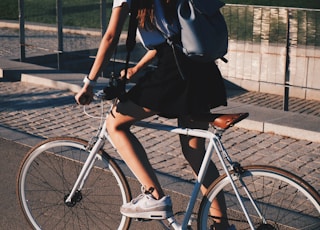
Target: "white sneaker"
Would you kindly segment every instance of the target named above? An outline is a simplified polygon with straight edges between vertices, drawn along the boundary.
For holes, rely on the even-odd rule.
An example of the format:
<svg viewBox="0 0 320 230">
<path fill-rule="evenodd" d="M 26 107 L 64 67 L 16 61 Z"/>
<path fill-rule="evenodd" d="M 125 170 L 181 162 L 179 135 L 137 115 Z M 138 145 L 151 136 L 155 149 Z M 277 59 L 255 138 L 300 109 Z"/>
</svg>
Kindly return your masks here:
<svg viewBox="0 0 320 230">
<path fill-rule="evenodd" d="M 144 194 L 141 194 L 130 202 L 123 205 L 120 209 L 120 211 L 122 214 L 131 218 L 152 219 L 166 219 L 171 216 L 173 216 L 171 199 L 169 196 L 165 196 L 157 201 L 151 194 L 142 193 Z"/>
</svg>

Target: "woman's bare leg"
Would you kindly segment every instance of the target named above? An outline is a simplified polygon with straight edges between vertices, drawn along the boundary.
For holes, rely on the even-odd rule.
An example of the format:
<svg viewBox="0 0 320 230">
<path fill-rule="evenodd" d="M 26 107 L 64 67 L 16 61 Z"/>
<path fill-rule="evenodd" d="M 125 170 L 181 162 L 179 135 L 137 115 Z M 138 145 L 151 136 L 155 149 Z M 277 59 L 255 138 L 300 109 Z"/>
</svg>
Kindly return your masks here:
<svg viewBox="0 0 320 230">
<path fill-rule="evenodd" d="M 180 135 L 180 140 L 183 153 L 186 159 L 192 168 L 195 175 L 198 175 L 205 152 L 205 139 L 203 138 L 191 137 L 193 136 Z M 226 219 L 220 218 L 226 216 L 226 208 L 224 196 L 222 193 L 218 195 L 218 199 L 214 200 L 211 207 L 210 213 L 212 216 L 221 217 L 215 219 L 215 229 L 227 229 L 229 225 Z M 215 165 L 211 160 L 208 169 L 201 188 L 202 193 L 205 194 L 207 190 L 210 185 L 219 175 L 218 170 Z M 191 128 L 208 129 L 208 123 L 192 121 L 189 118 L 185 117 L 179 119 L 179 126 Z"/>
<path fill-rule="evenodd" d="M 135 122 L 151 116 L 155 114 L 155 113 L 147 109 L 141 107 L 135 104 L 130 101 L 126 101 L 118 104 L 113 110 L 111 115 L 106 119 L 107 125 L 107 129 L 112 141 L 121 157 L 125 162 L 131 170 L 142 185 L 147 189 L 154 188 L 152 194 L 157 200 L 164 196 L 164 193 L 152 167 L 148 159 L 145 151 L 143 147 L 136 137 L 132 134 L 130 130 L 130 126 Z"/>
</svg>

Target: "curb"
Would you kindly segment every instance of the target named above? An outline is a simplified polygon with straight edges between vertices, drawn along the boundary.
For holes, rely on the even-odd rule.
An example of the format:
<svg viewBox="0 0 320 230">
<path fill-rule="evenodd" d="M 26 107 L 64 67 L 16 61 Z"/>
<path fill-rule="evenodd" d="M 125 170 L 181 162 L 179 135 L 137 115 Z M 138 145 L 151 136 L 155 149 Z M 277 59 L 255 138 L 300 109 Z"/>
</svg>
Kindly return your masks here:
<svg viewBox="0 0 320 230">
<path fill-rule="evenodd" d="M 242 121 L 236 124 L 236 127 L 267 133 L 271 133 L 296 139 L 304 140 L 314 142 L 320 142 L 320 118 L 315 116 L 306 115 L 292 112 L 289 112 L 266 108 L 256 106 L 233 102 L 229 102 L 228 108 L 216 109 L 213 111 L 220 112 L 230 113 L 237 112 L 249 112 L 249 117 Z"/>
<path fill-rule="evenodd" d="M 257 107 L 257 106 L 246 105 L 238 103 L 229 103 L 228 110 L 230 113 L 235 112 L 239 112 L 239 110 L 249 112 L 249 117 L 235 125 L 237 127 L 261 132 L 272 133 L 298 139 L 314 142 L 320 142 L 320 127 L 319 118 L 295 113 Z M 35 84 L 39 84 L 39 81 L 43 85 L 54 88 L 67 89 L 73 92 L 78 92 L 81 87 L 79 84 L 66 83 L 66 82 L 48 79 L 43 77 L 37 77 L 30 75 L 23 74 L 21 80 L 23 82 L 27 82 Z M 99 81 L 97 88 L 101 88 L 108 82 L 106 78 Z M 214 111 L 225 111 L 225 108 L 219 109 L 219 108 Z M 82 76 L 78 77 L 78 79 L 82 79 Z M 305 121 L 302 124 L 301 121 Z"/>
</svg>

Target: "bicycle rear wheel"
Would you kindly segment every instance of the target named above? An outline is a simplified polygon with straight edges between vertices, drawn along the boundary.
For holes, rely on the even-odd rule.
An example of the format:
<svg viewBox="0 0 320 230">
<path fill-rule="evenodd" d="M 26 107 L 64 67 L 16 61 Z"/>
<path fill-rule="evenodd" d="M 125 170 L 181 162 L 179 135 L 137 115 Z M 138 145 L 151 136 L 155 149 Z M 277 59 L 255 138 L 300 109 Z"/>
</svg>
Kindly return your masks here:
<svg viewBox="0 0 320 230">
<path fill-rule="evenodd" d="M 247 209 L 255 229 L 263 230 L 284 229 L 309 229 L 320 229 L 320 195 L 309 184 L 293 174 L 278 168 L 266 166 L 249 166 L 244 168 L 243 172 L 239 178 L 235 176 L 233 177 L 242 199 Z M 237 199 L 231 185 L 229 180 L 225 175 L 221 175 L 209 188 L 207 194 L 203 199 L 200 206 L 198 218 L 198 229 L 214 229 L 214 218 L 210 215 L 209 211 L 212 202 L 219 192 L 223 191 L 226 202 L 227 210 L 227 216 L 229 224 L 235 225 L 236 229 L 251 229 Z M 257 213 L 244 190 L 244 186 L 240 182 L 242 181 L 249 191 L 266 222 L 263 222 Z M 236 175 L 232 171 L 230 175 Z"/>
<path fill-rule="evenodd" d="M 87 142 L 82 139 L 61 137 L 62 138 L 51 138 L 39 144 L 30 150 L 22 162 L 17 178 L 17 193 L 19 202 L 25 216 L 31 225 L 36 229 L 127 229 L 130 224 L 130 218 L 121 215 L 119 210 L 121 205 L 131 200 L 131 195 L 127 181 L 119 167 L 113 159 L 101 149 L 98 153 L 93 167 L 81 191 L 77 191 L 72 203 L 67 205 L 65 201 L 75 182 L 88 155 L 86 148 Z"/>
</svg>

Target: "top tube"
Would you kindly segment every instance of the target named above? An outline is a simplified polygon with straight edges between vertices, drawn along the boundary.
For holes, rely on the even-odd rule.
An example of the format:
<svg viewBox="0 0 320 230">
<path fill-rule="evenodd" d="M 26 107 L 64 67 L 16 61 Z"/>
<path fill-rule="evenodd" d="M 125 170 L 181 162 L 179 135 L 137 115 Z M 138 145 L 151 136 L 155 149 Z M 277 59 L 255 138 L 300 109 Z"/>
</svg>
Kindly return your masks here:
<svg viewBox="0 0 320 230">
<path fill-rule="evenodd" d="M 173 126 L 169 125 L 154 123 L 152 122 L 140 121 L 133 124 L 136 126 L 152 129 L 165 131 L 179 134 L 192 136 L 210 139 L 215 137 L 216 135 L 213 133 L 207 130 L 197 129 L 186 128 L 182 128 L 177 126 Z"/>
</svg>

